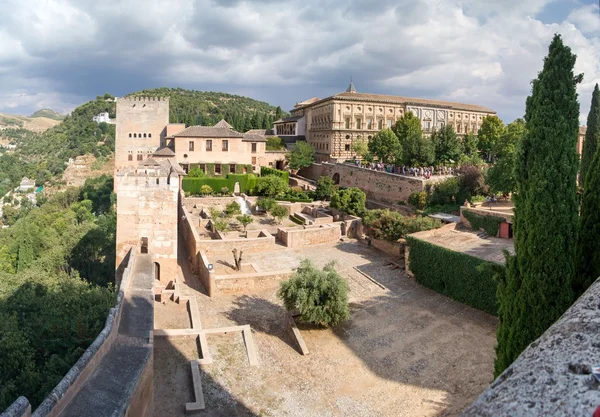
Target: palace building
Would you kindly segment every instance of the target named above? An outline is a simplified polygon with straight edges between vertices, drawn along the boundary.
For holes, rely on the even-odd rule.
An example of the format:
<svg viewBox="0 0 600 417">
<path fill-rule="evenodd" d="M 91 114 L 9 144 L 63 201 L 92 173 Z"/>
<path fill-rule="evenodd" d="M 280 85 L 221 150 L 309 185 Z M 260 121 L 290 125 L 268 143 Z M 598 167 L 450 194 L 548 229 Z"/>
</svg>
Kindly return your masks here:
<svg viewBox="0 0 600 417">
<path fill-rule="evenodd" d="M 346 91 L 323 99 L 313 98 L 296 104 L 289 117 L 274 122 L 275 134 L 279 136 L 295 136 L 301 139 L 305 138 L 316 150 L 315 157 L 317 161 L 341 161 L 354 157 L 352 146 L 356 142 L 368 140 L 381 129 L 390 128 L 407 112 L 411 112 L 421 119 L 423 132 L 427 135 L 446 125 L 451 125 L 460 136 L 471 132 L 476 134 L 485 116 L 497 114 L 496 112 L 483 106 L 435 100 L 376 94 L 358 93 L 352 82 Z"/>
</svg>

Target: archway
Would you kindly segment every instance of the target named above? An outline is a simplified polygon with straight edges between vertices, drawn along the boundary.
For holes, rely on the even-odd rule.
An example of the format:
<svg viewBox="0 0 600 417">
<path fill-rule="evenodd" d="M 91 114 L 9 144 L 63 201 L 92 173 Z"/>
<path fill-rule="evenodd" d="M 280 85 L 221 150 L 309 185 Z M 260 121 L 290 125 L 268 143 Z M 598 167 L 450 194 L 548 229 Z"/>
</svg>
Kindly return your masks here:
<svg viewBox="0 0 600 417">
<path fill-rule="evenodd" d="M 339 185 L 340 181 L 340 177 L 339 173 L 335 173 L 333 176 L 333 180 L 336 185 Z"/>
<path fill-rule="evenodd" d="M 155 279 L 159 281 L 160 281 L 160 264 L 158 262 L 154 262 L 154 267 Z"/>
</svg>

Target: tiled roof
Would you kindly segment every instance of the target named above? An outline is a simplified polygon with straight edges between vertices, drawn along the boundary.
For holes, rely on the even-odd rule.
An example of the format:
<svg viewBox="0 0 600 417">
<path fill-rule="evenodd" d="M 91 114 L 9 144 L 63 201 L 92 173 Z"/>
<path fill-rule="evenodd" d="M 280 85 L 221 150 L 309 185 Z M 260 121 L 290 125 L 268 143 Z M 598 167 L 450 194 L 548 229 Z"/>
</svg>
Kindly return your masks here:
<svg viewBox="0 0 600 417">
<path fill-rule="evenodd" d="M 242 134 L 231 129 L 227 128 L 220 127 L 202 126 L 190 126 L 182 131 L 173 135 L 175 138 L 180 137 L 195 137 L 218 138 L 241 138 L 244 136 Z"/>
<path fill-rule="evenodd" d="M 170 148 L 166 147 L 163 147 L 154 152 L 153 156 L 164 157 L 171 157 L 175 156 L 175 154 Z"/>
<path fill-rule="evenodd" d="M 266 142 L 266 138 L 265 137 L 261 135 L 251 134 L 244 134 L 242 141 L 247 142 Z"/>
<path fill-rule="evenodd" d="M 233 129 L 233 126 L 232 126 L 223 119 L 222 119 L 212 127 L 223 128 Z"/>
<path fill-rule="evenodd" d="M 274 131 L 271 129 L 251 129 L 244 133 L 247 134 L 254 134 L 264 136 L 272 136 L 274 135 Z"/>
</svg>

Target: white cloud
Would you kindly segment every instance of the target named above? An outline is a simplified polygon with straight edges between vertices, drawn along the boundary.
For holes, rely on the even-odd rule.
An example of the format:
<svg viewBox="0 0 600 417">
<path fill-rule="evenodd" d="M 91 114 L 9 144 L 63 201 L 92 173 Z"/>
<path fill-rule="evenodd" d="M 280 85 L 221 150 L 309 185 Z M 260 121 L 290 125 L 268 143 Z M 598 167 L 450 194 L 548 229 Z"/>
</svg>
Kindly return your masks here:
<svg viewBox="0 0 600 417">
<path fill-rule="evenodd" d="M 30 2 L 5 0 L 13 12 L 6 16 L 0 29 L 0 90 L 9 95 L 26 94 L 27 99 L 0 100 L 0 109 L 31 110 L 43 103 L 62 108 L 76 105 L 79 97 L 91 97 L 109 91 L 118 95 L 144 88 L 167 86 L 236 92 L 255 91 L 256 97 L 286 107 L 315 95 L 324 96 L 344 89 L 351 74 L 359 91 L 363 91 L 466 101 L 491 107 L 508 121 L 522 115 L 531 80 L 541 68 L 548 44 L 557 31 L 578 56 L 576 71 L 585 73 L 584 83 L 579 86 L 582 120 L 586 118 L 593 84 L 600 81 L 600 37 L 593 20 L 597 5 L 576 7 L 565 19 L 559 18 L 553 23 L 545 23 L 535 18 L 553 0 L 414 0 L 409 3 L 385 0 L 374 3 L 369 0 L 260 0 L 193 0 L 165 2 L 158 0 L 98 1 L 34 0 Z"/>
</svg>

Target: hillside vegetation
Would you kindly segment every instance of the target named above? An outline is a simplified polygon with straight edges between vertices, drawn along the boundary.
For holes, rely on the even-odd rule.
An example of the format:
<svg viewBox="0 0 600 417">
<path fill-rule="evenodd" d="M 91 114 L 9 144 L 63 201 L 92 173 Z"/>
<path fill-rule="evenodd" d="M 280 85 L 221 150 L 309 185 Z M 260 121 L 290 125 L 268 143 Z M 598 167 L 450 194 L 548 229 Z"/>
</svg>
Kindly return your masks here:
<svg viewBox="0 0 600 417">
<path fill-rule="evenodd" d="M 115 214 L 111 205 L 112 177 L 105 176 L 86 183 L 84 187 L 57 193 L 39 207 L 23 207 L 19 218 L 11 228 L 0 230 L 0 359 L 0 410 L 4 409 L 20 395 L 25 395 L 35 408 L 63 377 L 95 338 L 102 328 L 109 309 L 116 302 L 113 287 L 115 264 Z"/>
<path fill-rule="evenodd" d="M 43 117 L 55 120 L 62 121 L 65 117 L 65 115 L 62 115 L 52 110 L 52 109 L 45 108 L 37 111 L 30 116 L 28 117 L 33 118 L 38 118 Z"/>
<path fill-rule="evenodd" d="M 235 130 L 242 132 L 252 129 L 268 129 L 272 128 L 273 121 L 288 115 L 279 107 L 275 107 L 263 102 L 246 97 L 217 92 L 205 92 L 194 90 L 187 90 L 179 88 L 172 89 L 168 88 L 156 88 L 158 89 L 143 90 L 129 95 L 133 96 L 170 97 L 170 123 L 184 123 L 188 125 L 213 125 L 223 119 L 233 126 Z"/>
</svg>

